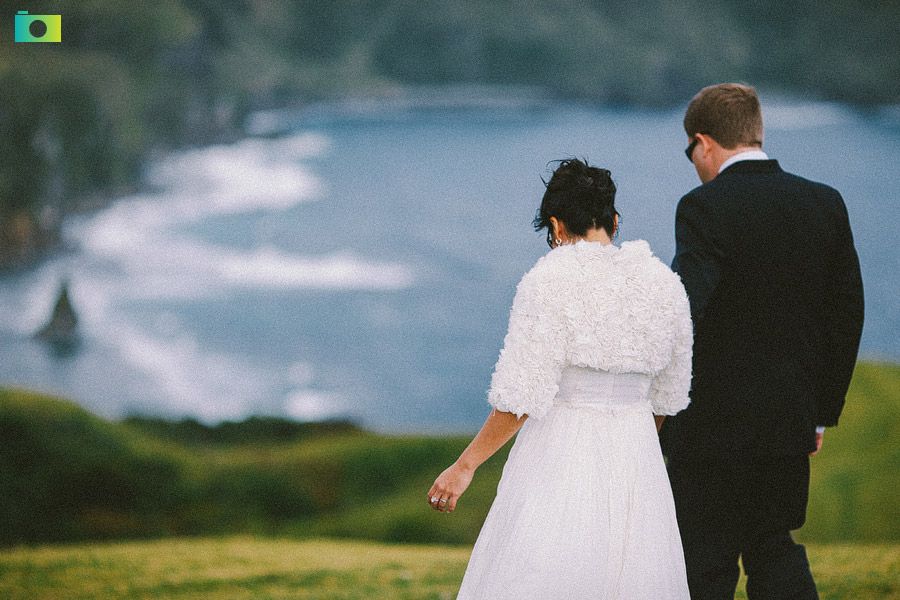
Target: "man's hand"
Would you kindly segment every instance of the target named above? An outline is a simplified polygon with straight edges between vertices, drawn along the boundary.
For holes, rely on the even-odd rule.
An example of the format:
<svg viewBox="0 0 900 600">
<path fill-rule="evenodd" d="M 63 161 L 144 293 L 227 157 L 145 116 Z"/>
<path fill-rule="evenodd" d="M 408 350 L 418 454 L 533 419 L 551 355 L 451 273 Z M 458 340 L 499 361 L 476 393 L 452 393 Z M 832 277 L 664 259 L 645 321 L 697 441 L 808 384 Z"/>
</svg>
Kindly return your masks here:
<svg viewBox="0 0 900 600">
<path fill-rule="evenodd" d="M 816 446 L 816 450 L 810 453 L 810 457 L 816 454 L 821 450 L 823 443 L 824 433 L 816 433 L 815 436 Z"/>
</svg>

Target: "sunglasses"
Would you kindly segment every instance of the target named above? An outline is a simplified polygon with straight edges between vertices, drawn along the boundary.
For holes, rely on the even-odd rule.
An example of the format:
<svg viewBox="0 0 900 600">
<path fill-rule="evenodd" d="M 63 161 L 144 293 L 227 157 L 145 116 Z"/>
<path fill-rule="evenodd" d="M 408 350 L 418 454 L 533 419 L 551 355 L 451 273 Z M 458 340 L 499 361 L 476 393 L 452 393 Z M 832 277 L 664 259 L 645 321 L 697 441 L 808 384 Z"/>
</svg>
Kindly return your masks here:
<svg viewBox="0 0 900 600">
<path fill-rule="evenodd" d="M 695 148 L 699 142 L 699 139 L 695 136 L 693 140 L 685 150 L 685 154 L 690 162 L 693 163 L 692 156 Z M 698 132 L 704 135 L 708 135 L 708 132 Z"/>
</svg>

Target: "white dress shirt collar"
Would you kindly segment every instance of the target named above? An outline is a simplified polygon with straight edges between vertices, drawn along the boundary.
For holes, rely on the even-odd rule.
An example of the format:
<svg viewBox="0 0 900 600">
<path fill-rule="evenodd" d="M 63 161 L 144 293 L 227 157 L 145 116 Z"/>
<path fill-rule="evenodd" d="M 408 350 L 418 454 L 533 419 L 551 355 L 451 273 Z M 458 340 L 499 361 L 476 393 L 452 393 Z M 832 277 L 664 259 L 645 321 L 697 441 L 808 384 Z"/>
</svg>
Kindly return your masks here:
<svg viewBox="0 0 900 600">
<path fill-rule="evenodd" d="M 721 166 L 718 172 L 720 173 L 733 164 L 740 161 L 749 160 L 768 160 L 769 158 L 766 153 L 760 150 L 748 150 L 735 155 L 726 160 Z"/>
</svg>

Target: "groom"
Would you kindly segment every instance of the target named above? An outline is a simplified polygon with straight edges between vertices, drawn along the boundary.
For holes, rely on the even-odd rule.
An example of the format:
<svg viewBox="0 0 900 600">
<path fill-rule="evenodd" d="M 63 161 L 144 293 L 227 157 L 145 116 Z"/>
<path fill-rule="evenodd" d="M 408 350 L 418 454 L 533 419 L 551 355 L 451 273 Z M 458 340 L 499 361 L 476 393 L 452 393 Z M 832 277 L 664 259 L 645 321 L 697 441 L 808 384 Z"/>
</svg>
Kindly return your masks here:
<svg viewBox="0 0 900 600">
<path fill-rule="evenodd" d="M 824 427 L 837 425 L 855 364 L 863 320 L 863 296 L 860 270 L 845 205 L 837 190 L 785 172 L 762 152 L 763 123 L 755 89 L 733 83 L 705 87 L 692 99 L 683 121 L 689 144 L 686 151 L 703 184 L 680 199 L 676 216 L 676 253 L 673 264 L 688 292 L 695 332 L 691 405 L 676 416 L 665 419 L 661 433 L 677 510 L 692 600 L 732 599 L 739 576 L 738 557 L 742 557 L 750 600 L 818 598 L 804 547 L 794 542 L 790 532 L 804 524 L 808 496 L 810 456 L 822 447 Z"/>
</svg>

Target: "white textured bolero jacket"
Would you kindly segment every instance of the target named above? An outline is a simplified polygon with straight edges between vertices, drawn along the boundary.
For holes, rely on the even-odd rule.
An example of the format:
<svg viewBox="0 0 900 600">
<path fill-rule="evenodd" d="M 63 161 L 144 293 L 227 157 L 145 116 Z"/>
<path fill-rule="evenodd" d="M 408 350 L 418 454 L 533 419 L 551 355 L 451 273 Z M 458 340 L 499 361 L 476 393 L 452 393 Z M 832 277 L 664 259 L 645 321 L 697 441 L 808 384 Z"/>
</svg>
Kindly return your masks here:
<svg viewBox="0 0 900 600">
<path fill-rule="evenodd" d="M 692 328 L 688 299 L 680 278 L 654 256 L 646 242 L 638 240 L 616 246 L 584 241 L 555 248 L 539 260 L 518 285 L 511 313 L 508 332 L 492 377 L 488 400 L 495 409 L 540 419 L 551 408 L 558 390 L 563 368 L 567 366 L 587 367 L 617 373 L 633 372 L 651 375 L 650 401 L 655 415 L 672 415 L 687 407 L 691 376 Z"/>
</svg>

